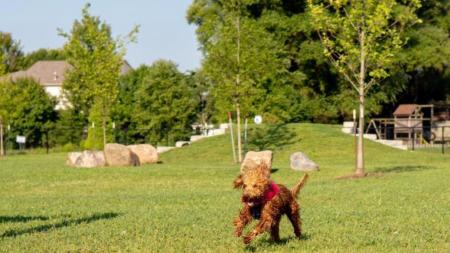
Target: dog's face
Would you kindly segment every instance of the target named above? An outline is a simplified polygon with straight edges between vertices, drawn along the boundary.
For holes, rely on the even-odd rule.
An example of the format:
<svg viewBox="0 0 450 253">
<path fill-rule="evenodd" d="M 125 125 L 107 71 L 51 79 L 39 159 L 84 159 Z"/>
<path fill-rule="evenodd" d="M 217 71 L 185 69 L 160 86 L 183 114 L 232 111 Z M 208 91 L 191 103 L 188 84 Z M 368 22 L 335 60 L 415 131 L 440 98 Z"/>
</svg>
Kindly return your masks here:
<svg viewBox="0 0 450 253">
<path fill-rule="evenodd" d="M 268 190 L 270 183 L 270 173 L 266 166 L 262 166 L 248 171 L 243 175 L 239 176 L 234 182 L 236 188 L 242 187 L 243 191 L 241 201 L 251 206 L 263 202 L 265 192 Z"/>
</svg>

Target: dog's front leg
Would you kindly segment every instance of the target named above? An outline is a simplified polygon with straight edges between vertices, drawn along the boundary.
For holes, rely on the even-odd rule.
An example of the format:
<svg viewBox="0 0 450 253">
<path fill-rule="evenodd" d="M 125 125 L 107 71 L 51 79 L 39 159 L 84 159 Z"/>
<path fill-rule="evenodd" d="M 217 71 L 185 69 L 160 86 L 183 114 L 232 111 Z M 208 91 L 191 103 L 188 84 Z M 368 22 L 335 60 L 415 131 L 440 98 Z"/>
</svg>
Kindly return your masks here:
<svg viewBox="0 0 450 253">
<path fill-rule="evenodd" d="M 244 242 L 245 244 L 249 244 L 255 237 L 269 230 L 271 226 L 271 222 L 269 220 L 261 218 L 261 220 L 260 221 L 252 231 L 244 237 Z"/>
<path fill-rule="evenodd" d="M 252 221 L 252 218 L 249 206 L 245 204 L 243 208 L 240 212 L 239 216 L 234 220 L 234 225 L 236 226 L 235 233 L 236 236 L 239 237 L 242 235 L 242 230 L 243 232 L 244 227 Z"/>
</svg>

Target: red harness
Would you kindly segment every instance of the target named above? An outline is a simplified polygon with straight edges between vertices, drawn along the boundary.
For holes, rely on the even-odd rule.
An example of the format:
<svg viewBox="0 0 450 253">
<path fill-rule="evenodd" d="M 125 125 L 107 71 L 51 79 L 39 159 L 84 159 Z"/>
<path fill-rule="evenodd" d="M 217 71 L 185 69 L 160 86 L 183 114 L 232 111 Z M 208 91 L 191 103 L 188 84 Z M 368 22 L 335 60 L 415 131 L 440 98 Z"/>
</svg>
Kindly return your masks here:
<svg viewBox="0 0 450 253">
<path fill-rule="evenodd" d="M 267 202 L 271 201 L 279 192 L 279 188 L 277 184 L 273 182 L 271 182 L 270 186 L 269 184 L 269 189 L 265 192 L 264 197 L 264 201 Z"/>
</svg>

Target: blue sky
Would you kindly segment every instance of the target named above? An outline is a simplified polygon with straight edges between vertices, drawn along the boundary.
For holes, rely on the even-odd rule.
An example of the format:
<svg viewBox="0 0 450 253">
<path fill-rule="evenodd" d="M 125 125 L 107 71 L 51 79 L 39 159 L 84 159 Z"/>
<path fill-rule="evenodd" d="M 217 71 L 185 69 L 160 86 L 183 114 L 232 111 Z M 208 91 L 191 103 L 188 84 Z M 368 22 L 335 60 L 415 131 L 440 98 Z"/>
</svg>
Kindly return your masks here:
<svg viewBox="0 0 450 253">
<path fill-rule="evenodd" d="M 25 52 L 33 51 L 39 48 L 59 48 L 64 44 L 65 39 L 57 35 L 57 27 L 69 32 L 74 20 L 80 18 L 82 8 L 87 1 L 91 3 L 91 14 L 98 16 L 111 25 L 114 36 L 127 34 L 138 23 L 141 27 L 137 43 L 128 45 L 126 59 L 135 67 L 141 64 L 149 64 L 158 59 L 169 59 L 177 63 L 181 71 L 193 70 L 199 67 L 201 59 L 201 54 L 198 50 L 198 44 L 195 37 L 195 27 L 188 25 L 185 17 L 187 9 L 192 0 L 96 0 L 89 1 L 76 0 L 0 0 L 0 31 L 10 32 L 16 40 L 20 40 Z"/>
</svg>

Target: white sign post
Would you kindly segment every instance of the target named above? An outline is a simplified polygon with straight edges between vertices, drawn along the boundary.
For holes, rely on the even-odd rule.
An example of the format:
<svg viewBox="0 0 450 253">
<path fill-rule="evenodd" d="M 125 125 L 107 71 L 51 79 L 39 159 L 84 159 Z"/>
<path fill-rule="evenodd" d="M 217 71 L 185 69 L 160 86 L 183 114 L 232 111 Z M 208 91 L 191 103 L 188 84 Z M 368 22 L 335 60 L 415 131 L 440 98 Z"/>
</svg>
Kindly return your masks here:
<svg viewBox="0 0 450 253">
<path fill-rule="evenodd" d="M 24 146 L 26 142 L 26 137 L 24 136 L 16 136 L 16 141 L 19 145 L 20 150 L 23 150 L 24 148 Z"/>
</svg>

